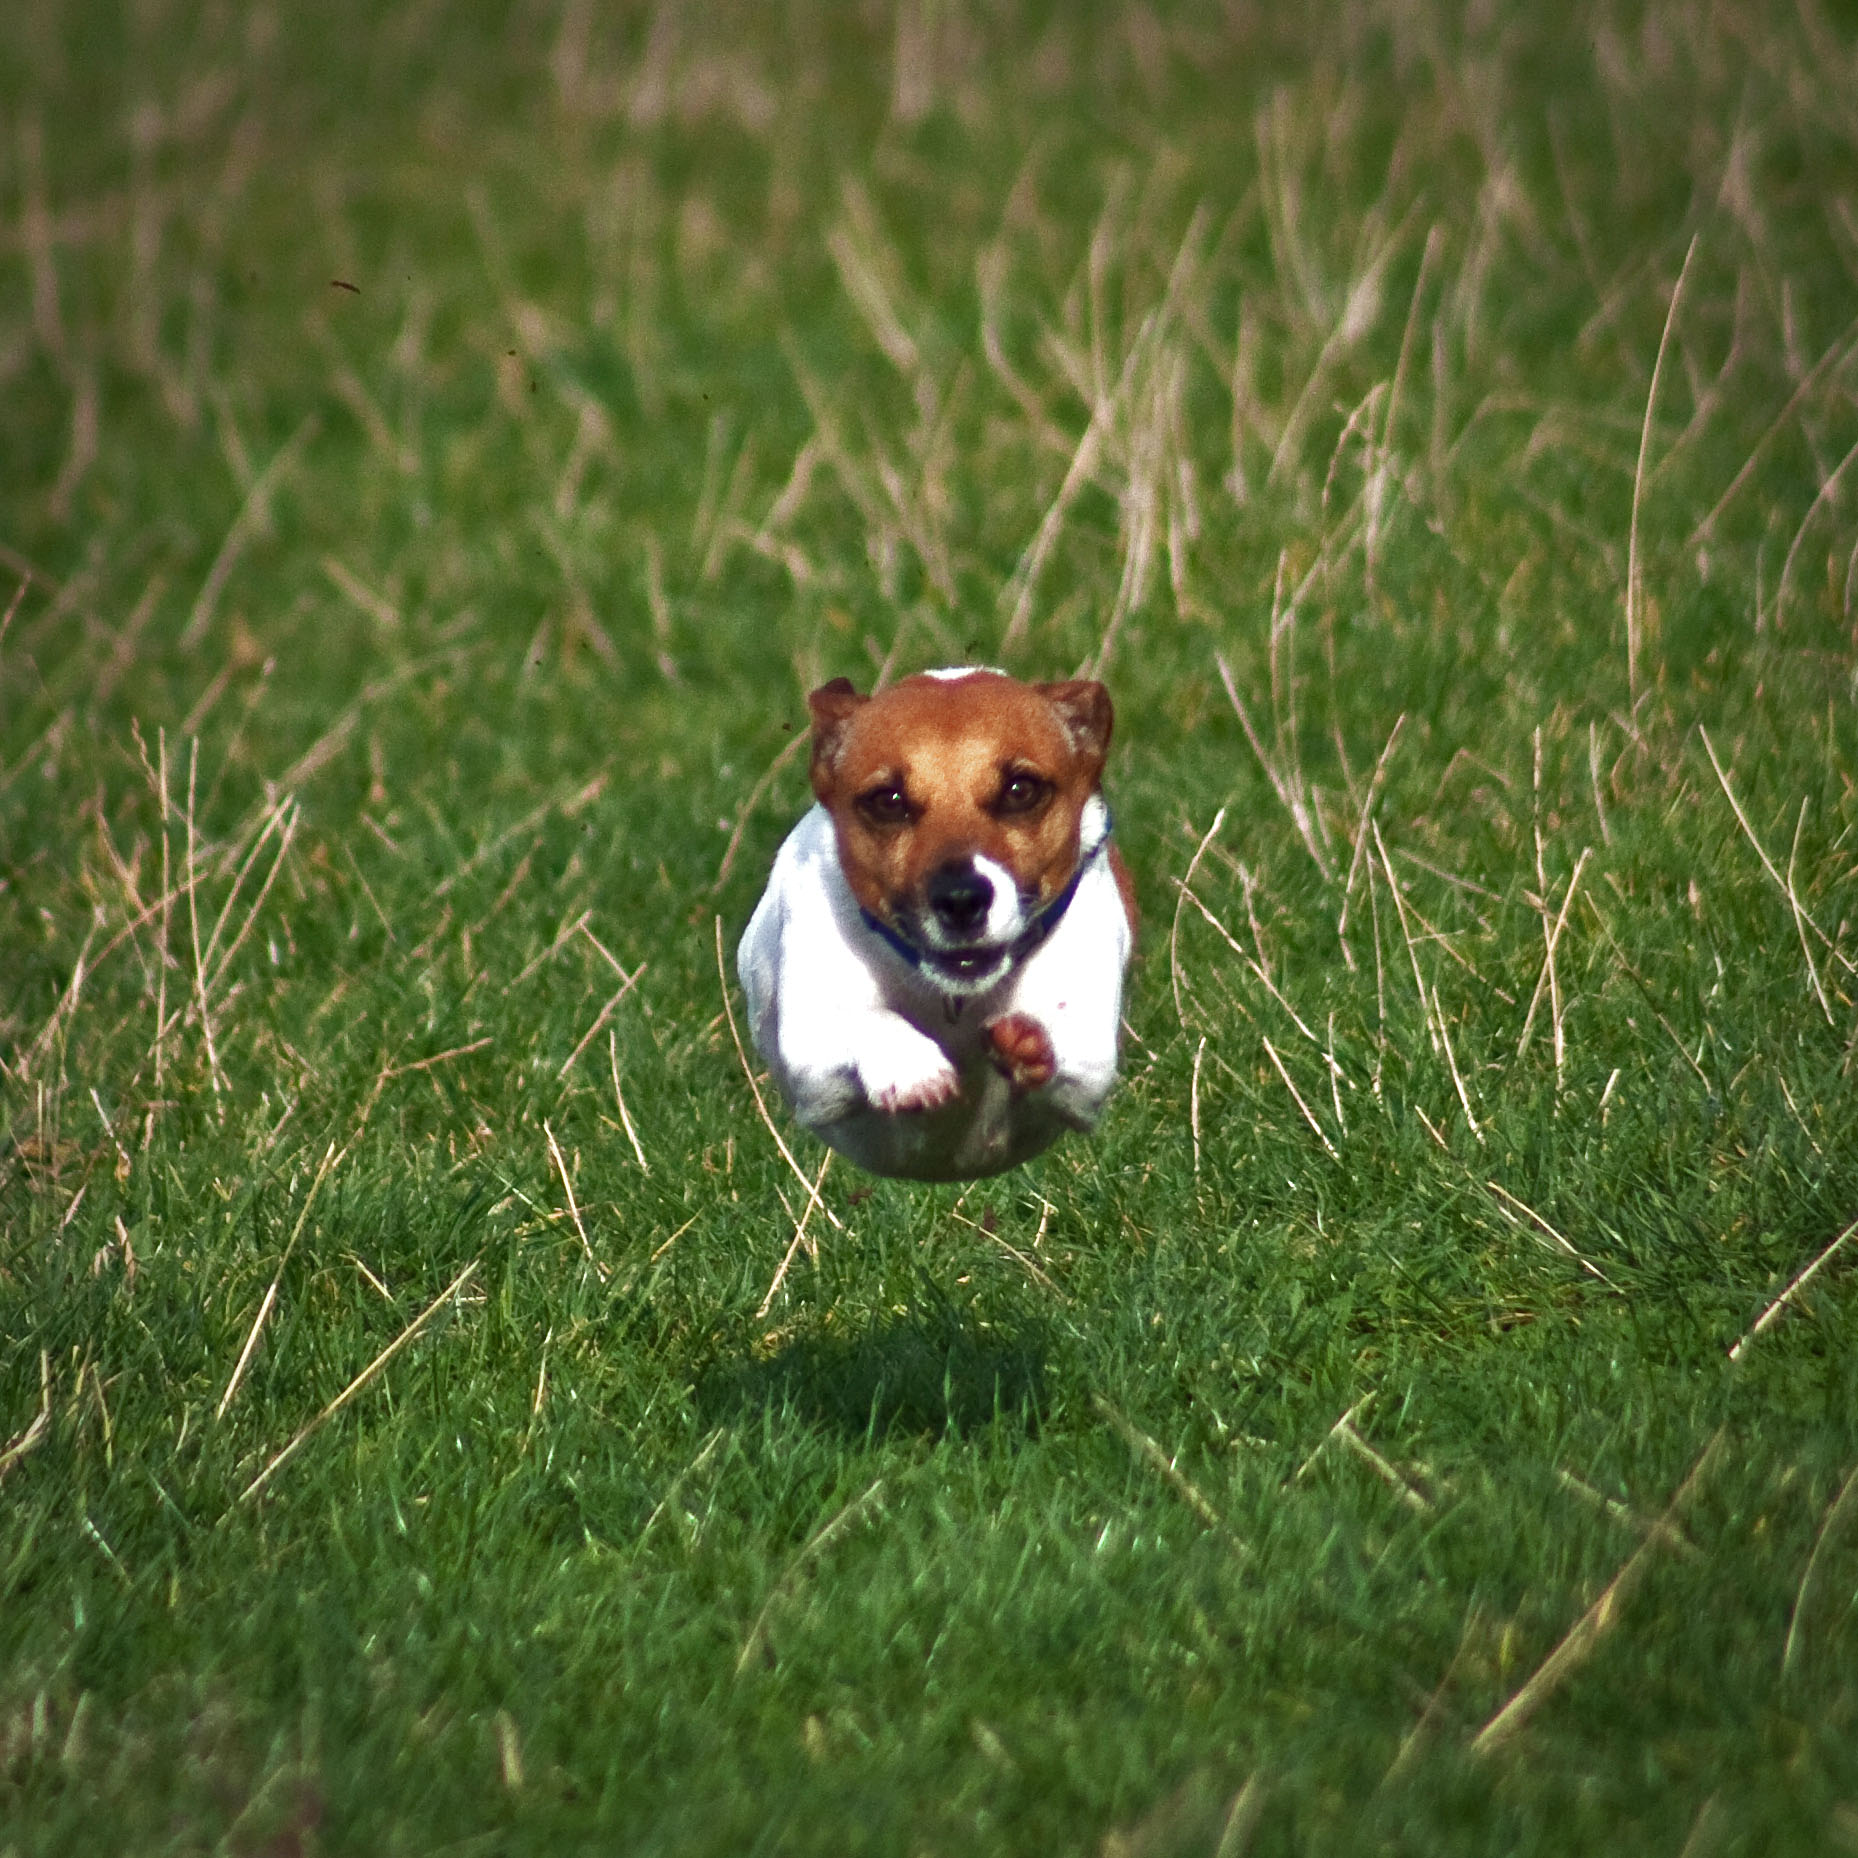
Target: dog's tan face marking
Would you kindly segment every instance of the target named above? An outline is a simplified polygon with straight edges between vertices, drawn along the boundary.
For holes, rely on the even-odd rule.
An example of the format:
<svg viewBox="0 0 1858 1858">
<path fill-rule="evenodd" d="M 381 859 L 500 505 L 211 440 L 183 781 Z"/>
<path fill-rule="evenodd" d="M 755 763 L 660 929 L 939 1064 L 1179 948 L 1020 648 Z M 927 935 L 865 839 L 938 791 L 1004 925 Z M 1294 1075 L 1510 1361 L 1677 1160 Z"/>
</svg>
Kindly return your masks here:
<svg viewBox="0 0 1858 1858">
<path fill-rule="evenodd" d="M 835 680 L 808 698 L 815 725 L 811 769 L 813 791 L 833 816 L 842 868 L 859 904 L 886 923 L 919 924 L 930 916 L 930 881 L 979 857 L 1010 873 L 1026 906 L 1034 910 L 1062 892 L 1078 861 L 1081 811 L 1099 784 L 1112 726 L 1111 702 L 1101 685 L 1082 681 L 1032 686 L 996 673 L 977 672 L 957 677 L 915 676 L 872 698 L 859 697 L 847 680 Z"/>
</svg>

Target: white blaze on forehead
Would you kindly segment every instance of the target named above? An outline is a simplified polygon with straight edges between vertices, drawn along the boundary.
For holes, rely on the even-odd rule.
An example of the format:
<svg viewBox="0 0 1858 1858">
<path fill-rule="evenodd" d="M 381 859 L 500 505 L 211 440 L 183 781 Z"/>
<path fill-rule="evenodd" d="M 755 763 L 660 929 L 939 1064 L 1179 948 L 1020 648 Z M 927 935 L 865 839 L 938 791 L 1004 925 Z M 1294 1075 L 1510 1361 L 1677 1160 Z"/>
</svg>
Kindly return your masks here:
<svg viewBox="0 0 1858 1858">
<path fill-rule="evenodd" d="M 1008 674 L 993 667 L 976 665 L 935 668 L 920 674 L 938 681 L 950 682 L 981 675 L 1004 676 Z"/>
</svg>

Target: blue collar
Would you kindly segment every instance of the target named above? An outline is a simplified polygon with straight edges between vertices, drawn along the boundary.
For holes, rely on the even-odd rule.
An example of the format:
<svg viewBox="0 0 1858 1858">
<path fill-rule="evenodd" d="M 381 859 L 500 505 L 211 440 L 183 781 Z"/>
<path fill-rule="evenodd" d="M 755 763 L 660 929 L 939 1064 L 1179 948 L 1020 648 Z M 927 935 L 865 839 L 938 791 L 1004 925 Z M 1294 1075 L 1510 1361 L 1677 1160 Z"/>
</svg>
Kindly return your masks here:
<svg viewBox="0 0 1858 1858">
<path fill-rule="evenodd" d="M 1005 969 L 1023 960 L 1047 939 L 1069 909 L 1086 872 L 1109 844 L 1110 822 L 1106 804 L 1103 831 L 1096 841 L 1083 849 L 1074 872 L 1062 890 L 1035 914 L 1021 934 L 1005 948 Z M 959 979 L 943 964 L 960 958 L 959 953 L 925 949 L 906 937 L 902 932 L 861 905 L 859 911 L 863 923 L 913 970 L 926 966 Z"/>
</svg>

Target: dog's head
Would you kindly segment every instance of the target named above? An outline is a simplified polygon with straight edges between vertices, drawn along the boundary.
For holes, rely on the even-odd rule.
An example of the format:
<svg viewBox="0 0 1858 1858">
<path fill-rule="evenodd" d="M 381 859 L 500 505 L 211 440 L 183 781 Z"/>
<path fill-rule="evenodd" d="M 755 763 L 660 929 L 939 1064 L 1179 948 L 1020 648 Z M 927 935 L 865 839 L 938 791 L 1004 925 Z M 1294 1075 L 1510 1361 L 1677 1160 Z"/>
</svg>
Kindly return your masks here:
<svg viewBox="0 0 1858 1858">
<path fill-rule="evenodd" d="M 921 971 L 950 995 L 974 994 L 995 983 L 1039 935 L 1044 917 L 1064 897 L 1081 860 L 1100 844 L 1107 826 L 1098 789 L 1112 729 L 1112 704 L 1102 684 L 1083 680 L 1029 685 L 994 671 L 959 669 L 912 676 L 879 695 L 864 698 L 842 677 L 812 693 L 812 787 L 833 818 L 842 869 L 860 906 L 920 963 Z"/>
</svg>

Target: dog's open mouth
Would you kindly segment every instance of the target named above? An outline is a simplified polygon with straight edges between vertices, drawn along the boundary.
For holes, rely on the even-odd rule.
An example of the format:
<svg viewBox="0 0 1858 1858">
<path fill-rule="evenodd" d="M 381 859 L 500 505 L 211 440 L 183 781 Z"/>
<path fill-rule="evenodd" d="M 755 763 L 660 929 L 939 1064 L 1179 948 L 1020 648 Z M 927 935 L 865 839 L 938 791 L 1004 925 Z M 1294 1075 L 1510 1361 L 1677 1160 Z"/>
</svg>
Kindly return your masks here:
<svg viewBox="0 0 1858 1858">
<path fill-rule="evenodd" d="M 988 947 L 950 950 L 925 950 L 924 961 L 938 972 L 952 979 L 967 982 L 979 981 L 991 976 L 1004 964 L 1010 952 L 1008 948 Z"/>
</svg>

